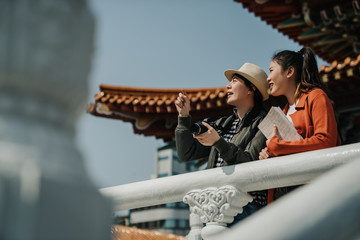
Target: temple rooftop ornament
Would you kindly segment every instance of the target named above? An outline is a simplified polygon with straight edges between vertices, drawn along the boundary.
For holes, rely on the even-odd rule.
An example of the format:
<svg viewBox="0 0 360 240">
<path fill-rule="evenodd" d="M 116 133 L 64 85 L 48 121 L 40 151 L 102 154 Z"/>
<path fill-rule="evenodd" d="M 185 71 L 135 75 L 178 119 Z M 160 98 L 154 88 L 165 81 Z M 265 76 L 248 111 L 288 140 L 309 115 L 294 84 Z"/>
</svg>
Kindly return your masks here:
<svg viewBox="0 0 360 240">
<path fill-rule="evenodd" d="M 265 1 L 261 3 L 257 1 L 247 0 L 235 0 L 235 2 L 242 3 L 243 7 L 247 9 L 277 30 L 302 45 L 311 47 L 319 57 L 323 58 L 326 62 L 339 61 L 343 61 L 346 57 L 356 58 L 360 51 L 360 34 L 358 30 L 360 27 L 360 7 L 359 0 L 346 1 L 324 0 L 309 1 L 295 0 L 290 1 L 280 0 Z M 338 51 L 331 51 L 335 47 Z"/>
</svg>

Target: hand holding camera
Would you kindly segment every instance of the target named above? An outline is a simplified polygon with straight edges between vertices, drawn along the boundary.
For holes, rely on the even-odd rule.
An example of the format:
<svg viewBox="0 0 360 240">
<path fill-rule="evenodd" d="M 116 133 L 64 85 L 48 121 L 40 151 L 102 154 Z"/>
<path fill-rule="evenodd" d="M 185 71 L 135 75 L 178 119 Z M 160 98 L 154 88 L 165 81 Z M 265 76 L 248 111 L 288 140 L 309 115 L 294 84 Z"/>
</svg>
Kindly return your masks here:
<svg viewBox="0 0 360 240">
<path fill-rule="evenodd" d="M 193 135 L 199 135 L 209 130 L 208 129 L 206 126 L 204 126 L 201 122 L 197 122 L 193 124 L 192 124 L 190 128 L 190 132 L 191 131 Z"/>
<path fill-rule="evenodd" d="M 201 133 L 197 134 L 195 134 L 193 133 L 194 138 L 198 140 L 202 145 L 207 146 L 211 146 L 215 144 L 220 138 L 219 134 L 218 133 L 215 128 L 210 125 L 210 124 L 205 122 L 201 122 L 201 124 L 199 123 L 197 123 L 199 129 L 196 131 Z M 197 124 L 193 124 L 192 126 L 196 125 Z M 198 127 L 193 127 L 196 128 Z"/>
</svg>

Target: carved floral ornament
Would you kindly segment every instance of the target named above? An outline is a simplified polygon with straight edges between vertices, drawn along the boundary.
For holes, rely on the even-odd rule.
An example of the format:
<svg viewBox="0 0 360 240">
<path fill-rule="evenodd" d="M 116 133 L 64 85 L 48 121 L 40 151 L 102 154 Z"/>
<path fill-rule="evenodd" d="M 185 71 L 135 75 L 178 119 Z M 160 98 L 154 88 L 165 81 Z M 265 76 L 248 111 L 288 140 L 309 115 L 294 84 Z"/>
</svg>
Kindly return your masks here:
<svg viewBox="0 0 360 240">
<path fill-rule="evenodd" d="M 191 213 L 196 214 L 200 216 L 200 220 L 204 223 L 214 222 L 223 223 L 231 223 L 236 215 L 244 210 L 241 208 L 253 200 L 251 196 L 246 193 L 239 191 L 234 187 L 229 185 L 218 188 L 214 187 L 203 189 L 193 190 L 189 192 L 184 196 L 183 201 L 189 205 Z"/>
</svg>

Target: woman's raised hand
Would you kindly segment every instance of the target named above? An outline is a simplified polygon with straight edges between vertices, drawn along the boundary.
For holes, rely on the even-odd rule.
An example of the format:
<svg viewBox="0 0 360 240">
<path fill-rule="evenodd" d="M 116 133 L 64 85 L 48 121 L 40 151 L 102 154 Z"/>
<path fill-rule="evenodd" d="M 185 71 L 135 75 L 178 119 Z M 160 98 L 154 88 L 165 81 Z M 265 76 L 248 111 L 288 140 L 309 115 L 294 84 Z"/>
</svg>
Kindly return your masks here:
<svg viewBox="0 0 360 240">
<path fill-rule="evenodd" d="M 189 116 L 190 108 L 190 101 L 188 96 L 185 90 L 182 90 L 179 94 L 175 102 L 175 105 L 180 117 L 185 117 Z"/>
</svg>

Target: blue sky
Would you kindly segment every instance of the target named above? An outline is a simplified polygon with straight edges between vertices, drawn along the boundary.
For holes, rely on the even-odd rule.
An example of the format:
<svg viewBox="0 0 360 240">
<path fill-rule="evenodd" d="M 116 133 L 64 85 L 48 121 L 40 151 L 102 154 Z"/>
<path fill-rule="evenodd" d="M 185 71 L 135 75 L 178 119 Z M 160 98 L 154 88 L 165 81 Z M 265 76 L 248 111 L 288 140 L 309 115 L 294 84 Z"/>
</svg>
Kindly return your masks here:
<svg viewBox="0 0 360 240">
<path fill-rule="evenodd" d="M 226 69 L 237 69 L 245 62 L 251 62 L 260 66 L 268 73 L 268 68 L 272 55 L 279 50 L 289 49 L 298 51 L 301 47 L 296 43 L 250 13 L 239 3 L 229 0 L 113 0 L 88 0 L 95 18 L 96 26 L 94 57 L 92 69 L 89 78 L 89 94 L 88 103 L 93 102 L 93 95 L 97 93 L 99 84 L 105 84 L 122 86 L 158 88 L 193 88 L 226 86 L 227 81 L 223 74 Z M 76 142 L 83 155 L 88 171 L 96 186 L 101 187 L 113 186 L 150 179 L 155 170 L 156 149 L 164 145 L 162 140 L 133 134 L 132 124 L 116 120 L 95 117 L 84 112 L 78 123 Z M 326 63 L 319 59 L 319 66 Z"/>
</svg>

